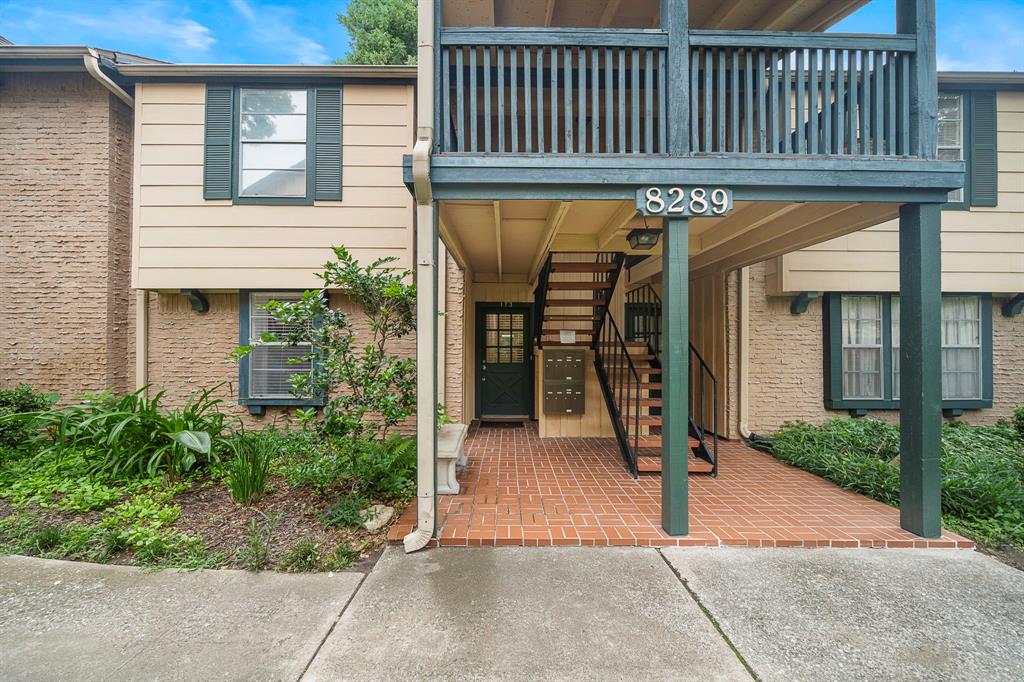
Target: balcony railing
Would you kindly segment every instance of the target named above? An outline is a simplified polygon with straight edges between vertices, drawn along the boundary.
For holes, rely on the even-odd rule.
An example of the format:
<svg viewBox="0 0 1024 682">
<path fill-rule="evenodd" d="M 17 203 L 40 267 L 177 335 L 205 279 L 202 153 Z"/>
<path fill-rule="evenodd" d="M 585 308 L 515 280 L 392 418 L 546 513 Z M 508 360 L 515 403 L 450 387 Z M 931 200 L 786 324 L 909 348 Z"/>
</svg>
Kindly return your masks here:
<svg viewBox="0 0 1024 682">
<path fill-rule="evenodd" d="M 751 32 L 691 31 L 690 87 L 691 149 L 694 153 L 896 156 L 910 156 L 910 61 L 917 43 L 913 37 L 885 35 L 778 34 Z"/>
<path fill-rule="evenodd" d="M 667 36 L 662 31 L 542 30 L 512 29 L 446 29 L 442 34 L 440 151 L 453 153 L 660 154 L 667 149 L 666 83 Z"/>
<path fill-rule="evenodd" d="M 668 153 L 670 91 L 673 78 L 689 78 L 689 90 L 682 89 L 681 114 L 690 118 L 690 154 L 743 154 L 817 156 L 915 156 L 911 146 L 911 60 L 917 47 L 914 36 L 690 30 L 689 73 L 669 73 L 668 35 L 658 30 L 450 28 L 442 30 L 438 69 L 438 141 L 440 153 L 501 154 L 656 155 Z"/>
</svg>

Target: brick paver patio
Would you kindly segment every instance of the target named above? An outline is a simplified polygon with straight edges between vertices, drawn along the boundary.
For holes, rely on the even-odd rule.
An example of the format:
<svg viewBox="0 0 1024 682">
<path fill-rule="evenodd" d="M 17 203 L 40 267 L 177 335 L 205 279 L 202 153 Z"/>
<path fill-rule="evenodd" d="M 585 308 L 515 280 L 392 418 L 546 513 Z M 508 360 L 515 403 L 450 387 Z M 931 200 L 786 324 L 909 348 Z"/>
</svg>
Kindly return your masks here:
<svg viewBox="0 0 1024 682">
<path fill-rule="evenodd" d="M 693 475 L 689 477 L 690 535 L 679 538 L 670 537 L 660 528 L 660 475 L 642 475 L 638 481 L 627 473 L 614 440 L 595 438 L 539 438 L 536 427 L 483 427 L 473 424 L 466 442 L 468 465 L 459 475 L 460 495 L 438 497 L 439 544 L 446 546 L 518 545 L 760 546 L 765 547 L 973 547 L 973 542 L 946 531 L 939 540 L 923 540 L 899 528 L 898 509 L 841 489 L 828 481 L 782 463 L 772 457 L 735 442 L 721 443 L 719 476 Z M 388 540 L 399 541 L 415 526 L 415 500 L 390 530 Z"/>
</svg>

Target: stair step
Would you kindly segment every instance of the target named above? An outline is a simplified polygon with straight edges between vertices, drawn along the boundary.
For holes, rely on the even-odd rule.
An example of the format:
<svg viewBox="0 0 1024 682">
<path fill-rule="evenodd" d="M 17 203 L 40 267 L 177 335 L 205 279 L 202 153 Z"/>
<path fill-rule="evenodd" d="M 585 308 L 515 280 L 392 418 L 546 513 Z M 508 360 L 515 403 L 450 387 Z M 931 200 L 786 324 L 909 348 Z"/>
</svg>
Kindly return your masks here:
<svg viewBox="0 0 1024 682">
<path fill-rule="evenodd" d="M 576 291 L 594 291 L 611 289 L 611 282 L 572 282 L 568 281 L 564 282 L 561 281 L 557 282 L 548 282 L 548 290 Z"/>
<path fill-rule="evenodd" d="M 569 329 L 547 328 L 542 329 L 542 335 L 551 335 L 558 336 L 561 331 L 570 331 L 574 332 L 578 335 L 593 336 L 593 329 Z"/>
<path fill-rule="evenodd" d="M 543 318 L 544 321 L 579 321 L 583 322 L 590 321 L 596 321 L 601 319 L 601 315 L 593 314 L 595 315 L 545 315 Z"/>
<path fill-rule="evenodd" d="M 571 343 L 562 343 L 557 340 L 551 339 L 542 339 L 542 344 L 547 347 L 590 347 L 592 344 L 588 341 L 578 341 Z"/>
<path fill-rule="evenodd" d="M 629 348 L 634 348 L 647 349 L 648 345 L 647 342 L 641 341 L 624 341 L 624 345 Z M 606 342 L 602 342 L 597 345 L 605 347 L 617 347 L 620 345 L 618 343 Z"/>
<path fill-rule="evenodd" d="M 618 264 L 614 262 L 591 263 L 569 262 L 552 262 L 551 272 L 576 273 L 591 273 L 612 272 L 618 269 Z"/>
<path fill-rule="evenodd" d="M 567 308 L 579 308 L 592 307 L 590 308 L 605 307 L 606 301 L 604 297 L 587 299 L 564 299 L 560 298 L 552 299 L 546 299 L 544 305 L 549 308 L 554 308 L 558 307 Z"/>
</svg>

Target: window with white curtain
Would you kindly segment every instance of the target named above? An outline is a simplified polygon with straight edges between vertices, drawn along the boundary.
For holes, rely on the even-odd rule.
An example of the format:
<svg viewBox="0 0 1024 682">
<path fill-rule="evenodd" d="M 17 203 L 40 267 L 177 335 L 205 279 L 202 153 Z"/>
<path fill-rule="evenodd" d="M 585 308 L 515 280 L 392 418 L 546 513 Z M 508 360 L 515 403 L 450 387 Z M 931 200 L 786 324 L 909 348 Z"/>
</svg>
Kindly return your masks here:
<svg viewBox="0 0 1024 682">
<path fill-rule="evenodd" d="M 939 95 L 938 146 L 938 156 L 941 161 L 964 161 L 964 132 L 963 99 L 962 95 L 944 93 Z M 964 188 L 949 192 L 948 199 L 949 203 L 962 203 L 964 199 Z"/>
<path fill-rule="evenodd" d="M 880 296 L 843 296 L 842 301 L 842 355 L 843 399 L 881 399 L 883 395 L 882 374 L 882 305 Z"/>
<path fill-rule="evenodd" d="M 307 131 L 307 90 L 253 89 L 244 88 L 239 90 L 239 141 L 238 188 L 240 197 L 306 197 Z"/>
<path fill-rule="evenodd" d="M 945 296 L 942 301 L 942 383 L 943 399 L 978 399 L 982 397 L 982 331 L 980 301 L 977 296 Z"/>
<path fill-rule="evenodd" d="M 263 308 L 270 300 L 281 301 L 300 301 L 303 294 L 296 292 L 251 292 L 249 302 L 249 336 L 251 344 L 257 344 L 249 356 L 249 398 L 288 399 L 297 397 L 292 394 L 292 377 L 298 374 L 311 372 L 311 361 L 298 360 L 310 352 L 310 344 L 288 346 L 283 340 L 271 341 L 261 341 L 265 333 L 282 340 L 289 331 L 288 327 L 282 324 Z"/>
<path fill-rule="evenodd" d="M 977 400 L 982 398 L 982 329 L 980 296 L 944 296 L 942 300 L 942 391 L 944 400 Z M 900 398 L 900 298 L 893 295 L 891 304 L 892 316 L 892 371 L 893 383 L 892 396 L 895 401 Z"/>
</svg>

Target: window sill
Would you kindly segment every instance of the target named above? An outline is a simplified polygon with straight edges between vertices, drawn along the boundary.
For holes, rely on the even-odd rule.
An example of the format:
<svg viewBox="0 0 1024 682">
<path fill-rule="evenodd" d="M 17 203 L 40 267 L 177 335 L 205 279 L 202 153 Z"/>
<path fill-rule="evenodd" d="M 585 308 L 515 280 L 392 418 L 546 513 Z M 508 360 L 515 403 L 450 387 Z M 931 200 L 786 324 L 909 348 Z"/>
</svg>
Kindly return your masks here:
<svg viewBox="0 0 1024 682">
<path fill-rule="evenodd" d="M 282 205 L 305 206 L 312 206 L 314 202 L 313 198 L 305 197 L 247 197 L 235 196 L 232 201 L 234 205 Z"/>
<path fill-rule="evenodd" d="M 268 407 L 321 407 L 325 404 L 323 400 L 309 399 L 285 398 L 243 398 L 239 400 L 239 404 L 248 408 L 250 414 L 254 416 L 262 416 Z"/>
<path fill-rule="evenodd" d="M 887 410 L 900 411 L 900 401 L 886 400 L 826 400 L 825 407 L 829 410 L 846 410 L 857 416 L 863 416 L 869 411 Z M 988 409 L 992 407 L 993 402 L 991 398 L 973 400 L 943 400 L 941 404 L 943 412 L 984 409 Z"/>
</svg>

